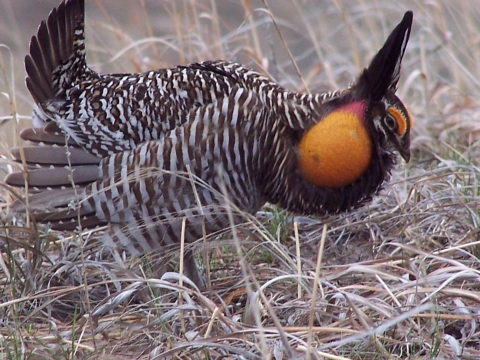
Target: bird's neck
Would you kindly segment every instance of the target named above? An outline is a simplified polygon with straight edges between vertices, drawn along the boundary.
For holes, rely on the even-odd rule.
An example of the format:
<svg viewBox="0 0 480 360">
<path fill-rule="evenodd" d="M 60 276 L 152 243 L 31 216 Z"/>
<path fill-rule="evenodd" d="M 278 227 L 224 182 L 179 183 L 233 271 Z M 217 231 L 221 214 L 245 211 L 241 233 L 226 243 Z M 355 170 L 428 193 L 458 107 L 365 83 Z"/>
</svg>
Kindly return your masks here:
<svg viewBox="0 0 480 360">
<path fill-rule="evenodd" d="M 372 145 L 371 135 L 362 123 L 363 119 L 360 114 L 364 106 L 360 103 L 338 108 L 330 113 L 333 118 L 328 119 L 329 115 L 306 130 L 295 129 L 286 124 L 296 121 L 296 125 L 302 125 L 318 114 L 307 113 L 307 120 L 293 118 L 272 122 L 272 131 L 278 134 L 275 141 L 264 144 L 266 156 L 259 172 L 260 176 L 258 180 L 261 185 L 263 195 L 268 202 L 278 204 L 285 209 L 299 213 L 321 214 L 345 211 L 365 202 L 375 193 L 380 190 L 382 183 L 386 179 L 395 161 L 394 156 Z M 309 151 L 309 146 L 302 150 L 300 146 L 306 136 L 311 137 L 313 145 L 319 148 L 327 163 L 307 174 L 311 169 L 301 163 L 302 151 Z M 314 130 L 322 121 L 326 121 L 328 129 Z M 351 136 L 350 146 L 345 147 L 345 136 Z M 335 125 L 344 122 L 339 130 Z M 329 173 L 335 169 L 335 173 Z"/>
</svg>

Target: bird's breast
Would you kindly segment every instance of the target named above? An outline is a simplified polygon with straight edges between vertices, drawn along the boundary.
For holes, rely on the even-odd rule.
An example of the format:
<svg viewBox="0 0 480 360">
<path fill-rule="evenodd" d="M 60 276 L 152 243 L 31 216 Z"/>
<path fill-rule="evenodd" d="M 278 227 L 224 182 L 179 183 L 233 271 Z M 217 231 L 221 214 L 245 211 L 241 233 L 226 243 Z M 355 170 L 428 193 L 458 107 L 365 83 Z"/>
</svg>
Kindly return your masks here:
<svg viewBox="0 0 480 360">
<path fill-rule="evenodd" d="M 358 101 L 336 109 L 306 132 L 301 139 L 298 146 L 298 163 L 305 179 L 309 182 L 324 188 L 339 188 L 351 184 L 361 176 L 367 169 L 371 160 L 372 146 L 371 140 L 364 123 L 365 106 L 363 102 Z"/>
</svg>

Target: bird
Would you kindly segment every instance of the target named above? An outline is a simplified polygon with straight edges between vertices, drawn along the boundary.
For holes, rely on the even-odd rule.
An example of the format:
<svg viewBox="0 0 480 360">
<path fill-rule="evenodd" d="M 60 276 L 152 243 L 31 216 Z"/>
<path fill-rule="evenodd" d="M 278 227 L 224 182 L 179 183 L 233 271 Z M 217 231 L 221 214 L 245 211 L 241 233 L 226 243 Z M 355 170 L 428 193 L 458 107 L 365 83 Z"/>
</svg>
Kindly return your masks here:
<svg viewBox="0 0 480 360">
<path fill-rule="evenodd" d="M 192 243 L 206 235 L 230 229 L 231 222 L 243 222 L 244 214 L 256 214 L 267 202 L 297 214 L 322 215 L 352 211 L 368 203 L 386 184 L 399 154 L 407 163 L 410 158 L 410 133 L 413 123 L 412 115 L 396 94 L 402 61 L 411 32 L 413 13 L 408 10 L 369 64 L 347 88 L 322 94 L 300 93 L 288 90 L 262 74 L 234 62 L 218 60 L 200 62 L 138 73 L 102 74 L 87 67 L 84 32 L 85 22 L 85 0 L 64 0 L 42 21 L 25 57 L 26 85 L 33 99 L 32 127 L 23 130 L 19 136 L 28 143 L 11 150 L 12 158 L 27 165 L 27 171 L 13 171 L 4 180 L 10 187 L 28 187 L 29 200 L 14 211 L 29 211 L 37 222 L 49 224 L 51 230 L 72 231 L 107 226 L 102 238 L 106 245 L 138 257 L 185 242 Z M 200 287 L 202 283 L 193 255 L 186 256 L 185 273 Z"/>
</svg>

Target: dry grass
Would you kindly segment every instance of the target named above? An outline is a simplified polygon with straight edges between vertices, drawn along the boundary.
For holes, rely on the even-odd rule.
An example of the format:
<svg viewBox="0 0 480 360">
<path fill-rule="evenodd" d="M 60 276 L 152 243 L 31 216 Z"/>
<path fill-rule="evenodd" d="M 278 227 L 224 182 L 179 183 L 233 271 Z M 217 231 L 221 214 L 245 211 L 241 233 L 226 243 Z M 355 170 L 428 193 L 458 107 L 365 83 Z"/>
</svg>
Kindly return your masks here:
<svg viewBox="0 0 480 360">
<path fill-rule="evenodd" d="M 233 59 L 261 70 L 291 89 L 321 91 L 346 86 L 377 50 L 407 8 L 415 11 L 415 24 L 404 63 L 400 94 L 415 117 L 411 163 L 399 165 L 387 187 L 370 205 L 348 214 L 317 219 L 296 217 L 271 207 L 212 244 L 209 255 L 212 286 L 209 292 L 200 292 L 175 273 L 168 273 L 161 279 L 152 278 L 148 262 L 110 254 L 98 241 L 96 232 L 73 236 L 51 233 L 17 218 L 2 225 L 0 232 L 0 358 L 17 359 L 129 359 L 133 358 L 324 359 L 476 359 L 480 357 L 480 290 L 479 191 L 480 125 L 479 8 L 474 1 L 404 1 L 400 8 L 387 0 L 327 1 L 270 1 L 270 11 L 263 2 L 185 1 L 160 2 L 122 1 L 129 17 L 107 13 L 116 6 L 111 2 L 87 1 L 87 47 L 89 62 L 103 72 L 133 71 L 215 58 Z M 1 48 L 0 153 L 7 155 L 16 138 L 17 124 L 27 124 L 31 105 L 20 80 L 24 75 L 21 52 L 12 54 Z M 2 188 L 0 205 L 3 214 L 8 212 L 9 192 Z M 1 169 L 8 171 L 6 160 Z"/>
</svg>

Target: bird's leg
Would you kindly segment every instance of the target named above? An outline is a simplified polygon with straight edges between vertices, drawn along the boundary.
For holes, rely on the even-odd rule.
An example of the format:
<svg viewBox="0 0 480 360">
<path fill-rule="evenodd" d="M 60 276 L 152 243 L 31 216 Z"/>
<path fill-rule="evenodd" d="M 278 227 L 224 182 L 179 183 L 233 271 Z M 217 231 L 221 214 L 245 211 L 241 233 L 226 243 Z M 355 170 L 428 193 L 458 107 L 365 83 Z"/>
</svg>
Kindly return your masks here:
<svg viewBox="0 0 480 360">
<path fill-rule="evenodd" d="M 206 282 L 197 265 L 194 256 L 192 249 L 186 249 L 184 256 L 184 272 L 187 277 L 197 285 L 199 289 L 206 289 Z"/>
</svg>

